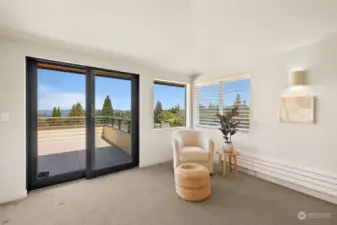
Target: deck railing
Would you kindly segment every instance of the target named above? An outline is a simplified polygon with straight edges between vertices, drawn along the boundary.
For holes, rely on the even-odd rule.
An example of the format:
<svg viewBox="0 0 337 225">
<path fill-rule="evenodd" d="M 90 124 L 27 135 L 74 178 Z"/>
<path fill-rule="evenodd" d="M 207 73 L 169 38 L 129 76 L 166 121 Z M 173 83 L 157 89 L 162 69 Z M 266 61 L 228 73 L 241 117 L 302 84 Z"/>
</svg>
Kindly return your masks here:
<svg viewBox="0 0 337 225">
<path fill-rule="evenodd" d="M 76 139 L 84 139 L 86 136 L 86 117 L 38 117 L 38 142 L 43 142 L 62 141 Z M 131 130 L 131 120 L 123 118 L 116 117 L 100 116 L 95 116 L 95 138 L 104 138 L 104 128 L 109 127 L 113 128 L 117 132 L 116 135 L 129 134 Z"/>
<path fill-rule="evenodd" d="M 38 117 L 38 130 L 51 130 L 62 129 L 81 128 L 85 128 L 86 124 L 86 117 Z M 128 132 L 128 134 L 131 130 L 131 120 L 129 119 L 116 117 L 106 116 L 95 116 L 95 125 L 96 127 L 103 126 L 111 126 L 115 128 L 124 132 Z"/>
</svg>

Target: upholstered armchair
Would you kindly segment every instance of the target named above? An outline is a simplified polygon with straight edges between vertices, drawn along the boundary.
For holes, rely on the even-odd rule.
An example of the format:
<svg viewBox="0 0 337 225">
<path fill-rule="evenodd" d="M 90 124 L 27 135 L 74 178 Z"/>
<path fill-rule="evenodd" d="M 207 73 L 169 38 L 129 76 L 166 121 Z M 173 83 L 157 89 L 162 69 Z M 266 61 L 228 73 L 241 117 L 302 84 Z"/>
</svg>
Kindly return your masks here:
<svg viewBox="0 0 337 225">
<path fill-rule="evenodd" d="M 194 130 L 180 130 L 182 131 L 177 131 L 173 133 L 172 137 L 173 145 L 173 163 L 174 169 L 181 164 L 188 162 L 192 162 L 200 164 L 204 166 L 208 169 L 210 173 L 213 173 L 213 161 L 214 143 L 212 139 L 208 138 L 202 131 Z"/>
</svg>

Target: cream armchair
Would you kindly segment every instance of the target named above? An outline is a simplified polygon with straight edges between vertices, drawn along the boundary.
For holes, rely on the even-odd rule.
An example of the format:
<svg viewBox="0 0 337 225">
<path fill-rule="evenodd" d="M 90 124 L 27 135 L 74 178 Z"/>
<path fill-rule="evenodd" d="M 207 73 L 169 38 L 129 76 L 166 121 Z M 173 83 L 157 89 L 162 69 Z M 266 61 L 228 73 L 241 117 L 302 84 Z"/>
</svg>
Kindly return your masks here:
<svg viewBox="0 0 337 225">
<path fill-rule="evenodd" d="M 172 137 L 173 145 L 173 157 L 174 169 L 178 166 L 183 163 L 192 162 L 200 164 L 204 166 L 208 169 L 210 173 L 213 173 L 213 160 L 214 144 L 213 140 L 208 138 L 204 135 L 202 131 L 192 130 L 180 130 L 182 131 L 177 131 L 173 133 Z"/>
</svg>

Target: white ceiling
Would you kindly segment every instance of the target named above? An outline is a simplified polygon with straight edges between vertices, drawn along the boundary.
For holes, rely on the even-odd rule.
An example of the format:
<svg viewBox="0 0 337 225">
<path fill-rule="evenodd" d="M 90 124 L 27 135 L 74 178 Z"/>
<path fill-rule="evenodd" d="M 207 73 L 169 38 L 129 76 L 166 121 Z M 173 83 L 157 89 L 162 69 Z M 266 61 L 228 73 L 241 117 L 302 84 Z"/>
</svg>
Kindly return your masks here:
<svg viewBox="0 0 337 225">
<path fill-rule="evenodd" d="M 325 36 L 337 32 L 337 0 L 94 0 L 0 0 L 0 26 L 2 33 L 21 37 L 48 41 L 60 47 L 60 43 L 66 43 L 70 45 L 132 57 L 151 64 L 184 73 L 188 75 L 195 73 L 217 73 L 242 72 L 262 58 L 275 53 L 284 51 L 319 40 Z"/>
</svg>

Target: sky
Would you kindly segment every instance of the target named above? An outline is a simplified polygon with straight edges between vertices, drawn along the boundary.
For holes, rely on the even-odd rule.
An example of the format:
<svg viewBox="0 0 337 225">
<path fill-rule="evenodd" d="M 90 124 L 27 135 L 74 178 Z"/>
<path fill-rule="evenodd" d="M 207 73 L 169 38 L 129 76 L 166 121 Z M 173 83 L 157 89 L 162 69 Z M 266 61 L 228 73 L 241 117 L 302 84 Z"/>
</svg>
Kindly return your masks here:
<svg viewBox="0 0 337 225">
<path fill-rule="evenodd" d="M 224 105 L 232 105 L 234 101 L 236 98 L 237 94 L 241 94 L 240 95 L 242 101 L 245 100 L 249 106 L 250 104 L 250 79 L 244 79 L 242 80 L 235 81 L 229 82 L 225 82 L 223 86 L 224 90 Z"/>
<path fill-rule="evenodd" d="M 232 105 L 236 98 L 237 94 L 240 94 L 241 100 L 246 100 L 246 104 L 250 105 L 250 79 L 244 79 L 242 80 L 235 81 L 229 82 L 224 82 L 222 87 L 223 89 L 223 93 L 224 105 Z M 220 85 L 217 84 L 213 85 L 203 86 L 199 87 L 199 100 L 201 105 L 208 106 L 210 102 L 211 103 L 215 105 L 216 105 L 220 104 L 218 102 L 219 86 Z"/>
<path fill-rule="evenodd" d="M 166 110 L 178 105 L 180 106 L 180 109 L 185 109 L 185 87 L 179 87 L 175 86 L 158 84 L 154 84 L 154 108 L 157 101 L 159 101 L 162 103 L 162 107 L 165 111 Z"/>
<path fill-rule="evenodd" d="M 38 110 L 52 110 L 54 106 L 58 107 L 62 110 L 67 110 L 71 109 L 72 105 L 80 102 L 85 109 L 85 75 L 73 73 L 42 69 L 38 69 Z M 123 110 L 131 110 L 131 81 L 127 80 L 95 76 L 95 107 L 97 110 L 102 109 L 105 97 L 109 95 L 114 109 Z M 185 88 L 159 84 L 154 84 L 154 107 L 158 100 L 162 103 L 163 109 L 168 109 L 174 106 L 179 105 L 181 109 L 185 109 Z M 223 87 L 224 91 L 224 105 L 232 105 L 235 99 L 237 94 L 240 94 L 242 100 L 246 100 L 248 105 L 250 104 L 250 79 L 238 80 L 240 81 L 225 82 Z M 218 85 L 211 85 L 209 86 L 203 86 L 199 88 L 201 104 L 207 106 L 210 102 L 217 105 L 219 100 L 213 97 L 218 95 Z"/>
<path fill-rule="evenodd" d="M 52 110 L 54 106 L 58 107 L 62 110 L 66 110 L 71 109 L 72 105 L 80 102 L 83 108 L 86 106 L 85 101 L 86 86 L 85 75 L 73 73 L 56 71 L 43 69 L 38 69 L 38 110 Z M 95 107 L 97 110 L 102 109 L 105 97 L 109 95 L 114 109 L 125 110 L 130 110 L 131 106 L 131 81 L 119 79 L 96 76 L 95 79 Z"/>
<path fill-rule="evenodd" d="M 71 109 L 72 105 L 80 102 L 85 109 L 85 93 L 86 89 L 85 85 L 85 75 L 73 73 L 42 69 L 38 69 L 38 110 L 52 110 L 54 106 L 58 107 L 62 110 L 67 110 Z M 95 76 L 95 106 L 96 110 L 102 109 L 105 97 L 109 95 L 114 109 L 123 110 L 131 110 L 131 81 L 127 80 Z M 184 109 L 185 95 L 185 88 L 162 85 L 154 84 L 154 103 L 158 100 L 162 101 L 163 108 L 167 109 L 179 104 L 181 109 Z"/>
</svg>

